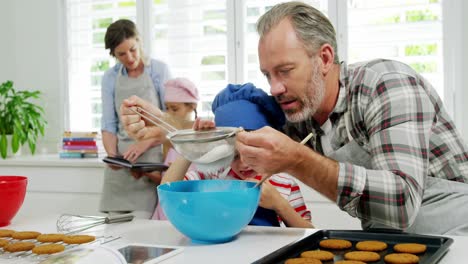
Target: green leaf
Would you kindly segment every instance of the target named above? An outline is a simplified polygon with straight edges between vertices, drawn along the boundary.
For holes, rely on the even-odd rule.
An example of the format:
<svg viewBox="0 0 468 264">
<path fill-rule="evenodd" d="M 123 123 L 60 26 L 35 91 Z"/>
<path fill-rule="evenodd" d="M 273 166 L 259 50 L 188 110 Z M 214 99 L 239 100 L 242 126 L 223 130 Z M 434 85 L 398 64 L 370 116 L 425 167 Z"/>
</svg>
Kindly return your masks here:
<svg viewBox="0 0 468 264">
<path fill-rule="evenodd" d="M 36 140 L 35 138 L 33 139 L 28 139 L 28 142 L 29 148 L 31 152 L 31 154 L 34 154 L 35 153 L 36 145 Z"/>
<path fill-rule="evenodd" d="M 20 145 L 19 144 L 19 137 L 18 133 L 13 133 L 11 141 L 12 151 L 14 153 L 16 153 L 19 149 Z"/>
<path fill-rule="evenodd" d="M 6 136 L 6 134 L 2 134 L 0 140 L 0 153 L 2 158 L 5 159 L 7 155 L 7 150 L 8 144 Z"/>
<path fill-rule="evenodd" d="M 45 112 L 43 108 L 32 100 L 39 99 L 42 95 L 41 91 L 16 90 L 12 81 L 6 81 L 0 85 L 0 151 L 4 159 L 8 151 L 9 143 L 6 139 L 6 135 L 12 135 L 11 144 L 12 152 L 14 153 L 18 151 L 21 146 L 27 143 L 32 153 L 34 153 L 39 135 L 44 136 L 44 132 L 47 122 L 44 118 Z"/>
</svg>

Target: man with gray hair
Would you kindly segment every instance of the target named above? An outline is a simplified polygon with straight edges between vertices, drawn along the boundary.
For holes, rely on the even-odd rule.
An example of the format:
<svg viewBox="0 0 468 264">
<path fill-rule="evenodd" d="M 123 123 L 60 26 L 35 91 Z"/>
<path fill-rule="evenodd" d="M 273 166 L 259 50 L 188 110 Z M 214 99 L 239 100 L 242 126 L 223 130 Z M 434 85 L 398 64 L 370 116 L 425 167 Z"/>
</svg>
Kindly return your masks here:
<svg viewBox="0 0 468 264">
<path fill-rule="evenodd" d="M 287 136 L 269 127 L 251 132 L 240 132 L 237 137 L 237 147 L 243 162 L 264 176 L 286 171 L 336 203 L 343 210 L 360 219 L 364 228 L 392 228 L 417 233 L 468 235 L 468 183 L 468 150 L 432 85 L 410 67 L 400 62 L 380 59 L 349 65 L 338 60 L 335 31 L 329 20 L 319 10 L 300 2 L 288 2 L 276 5 L 259 19 L 257 27 L 260 37 L 258 47 L 261 70 L 271 86 L 270 91 L 280 105 L 287 118 L 285 129 Z M 304 147 L 297 142 L 307 136 L 311 131 L 315 138 Z"/>
</svg>

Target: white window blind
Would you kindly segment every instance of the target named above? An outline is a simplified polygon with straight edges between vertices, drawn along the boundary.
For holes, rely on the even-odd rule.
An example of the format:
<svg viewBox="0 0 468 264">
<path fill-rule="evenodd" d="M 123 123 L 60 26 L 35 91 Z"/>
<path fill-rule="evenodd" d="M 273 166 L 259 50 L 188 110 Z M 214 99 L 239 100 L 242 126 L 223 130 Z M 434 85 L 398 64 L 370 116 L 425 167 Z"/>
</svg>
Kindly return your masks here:
<svg viewBox="0 0 468 264">
<path fill-rule="evenodd" d="M 160 1 L 154 0 L 152 8 L 152 45 L 151 49 L 153 57 L 158 58 L 168 63 L 174 77 L 186 77 L 193 81 L 200 91 L 202 101 L 199 105 L 199 114 L 207 116 L 211 111 L 211 102 L 216 93 L 222 88 L 226 86 L 229 75 L 234 72 L 228 68 L 228 51 L 227 14 L 226 1 L 218 0 L 209 0 L 187 1 L 182 0 Z"/>
<path fill-rule="evenodd" d="M 348 0 L 348 12 L 349 62 L 353 62 L 375 58 L 384 58 L 398 60 L 408 64 L 432 83 L 443 99 L 443 63 L 442 30 L 442 10 L 441 1 L 435 0 L 382 0 L 378 1 L 366 0 Z"/>
<path fill-rule="evenodd" d="M 115 64 L 115 61 L 104 48 L 104 37 L 107 27 L 114 21 L 121 18 L 126 18 L 135 21 L 136 17 L 136 1 L 100 0 L 67 0 L 68 51 L 68 75 L 70 130 L 80 131 L 89 130 L 93 130 L 100 131 L 101 105 L 101 81 L 104 71 Z"/>
</svg>

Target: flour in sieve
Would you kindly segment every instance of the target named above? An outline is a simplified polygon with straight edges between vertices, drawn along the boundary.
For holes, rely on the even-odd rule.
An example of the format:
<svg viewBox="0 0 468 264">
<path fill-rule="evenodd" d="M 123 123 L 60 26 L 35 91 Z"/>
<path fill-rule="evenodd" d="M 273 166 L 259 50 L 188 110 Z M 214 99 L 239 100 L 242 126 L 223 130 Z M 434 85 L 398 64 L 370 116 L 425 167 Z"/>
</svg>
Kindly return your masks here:
<svg viewBox="0 0 468 264">
<path fill-rule="evenodd" d="M 224 145 L 219 145 L 215 147 L 205 154 L 199 158 L 193 161 L 196 163 L 211 163 L 220 159 L 227 157 L 232 154 L 234 150 L 232 145 L 227 144 L 222 144 Z"/>
</svg>

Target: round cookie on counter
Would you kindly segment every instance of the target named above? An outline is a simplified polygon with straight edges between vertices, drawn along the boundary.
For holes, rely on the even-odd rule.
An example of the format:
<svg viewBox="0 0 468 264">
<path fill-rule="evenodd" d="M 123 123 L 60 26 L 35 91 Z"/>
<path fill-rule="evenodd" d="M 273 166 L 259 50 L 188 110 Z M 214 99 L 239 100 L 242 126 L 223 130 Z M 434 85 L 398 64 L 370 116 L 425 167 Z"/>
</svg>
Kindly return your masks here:
<svg viewBox="0 0 468 264">
<path fill-rule="evenodd" d="M 65 246 L 60 244 L 47 244 L 43 245 L 37 246 L 32 249 L 32 252 L 39 255 L 46 254 L 51 254 L 61 252 L 65 250 Z"/>
<path fill-rule="evenodd" d="M 354 260 L 366 262 L 372 262 L 380 260 L 380 255 L 377 253 L 369 251 L 353 251 L 345 254 L 344 257 L 347 260 Z"/>
<path fill-rule="evenodd" d="M 12 234 L 16 232 L 14 230 L 6 229 L 0 229 L 0 237 L 11 237 Z"/>
<path fill-rule="evenodd" d="M 421 253 L 425 252 L 427 248 L 426 245 L 417 243 L 399 243 L 394 246 L 394 251 L 401 253 L 421 254 Z"/>
<path fill-rule="evenodd" d="M 385 262 L 391 264 L 414 264 L 419 262 L 419 257 L 415 255 L 407 253 L 393 253 L 385 256 L 384 259 Z"/>
<path fill-rule="evenodd" d="M 35 244 L 31 242 L 18 242 L 16 243 L 11 243 L 5 246 L 4 249 L 5 251 L 12 252 L 28 251 L 34 248 L 35 246 Z"/>
<path fill-rule="evenodd" d="M 91 242 L 95 240 L 96 238 L 95 236 L 87 235 L 68 235 L 64 237 L 63 238 L 63 242 L 69 244 L 82 244 Z"/>
<path fill-rule="evenodd" d="M 292 258 L 285 261 L 285 264 L 322 264 L 322 261 L 318 260 L 319 259 L 308 258 L 304 258 L 300 257 L 302 258 Z"/>
<path fill-rule="evenodd" d="M 48 242 L 50 243 L 54 243 L 62 241 L 65 236 L 64 234 L 60 234 L 56 233 L 58 234 L 43 234 L 39 235 L 36 239 L 40 242 L 46 243 Z"/>
<path fill-rule="evenodd" d="M 368 240 L 370 241 L 361 241 L 356 244 L 356 249 L 363 251 L 381 251 L 386 249 L 387 247 L 387 243 L 380 241 L 374 241 Z"/>
<path fill-rule="evenodd" d="M 12 238 L 20 240 L 36 239 L 41 233 L 34 231 L 21 231 L 17 232 L 14 232 L 11 236 Z"/>
<path fill-rule="evenodd" d="M 328 261 L 333 260 L 334 256 L 334 254 L 328 251 L 322 250 L 312 250 L 310 251 L 305 251 L 301 253 L 301 258 L 312 258 L 317 259 L 323 261 Z"/>
<path fill-rule="evenodd" d="M 338 250 L 347 249 L 352 247 L 352 243 L 350 241 L 342 239 L 326 239 L 320 241 L 319 245 L 324 248 Z"/>
</svg>

